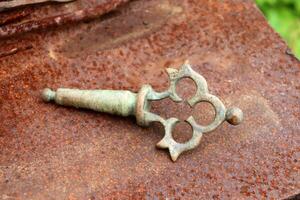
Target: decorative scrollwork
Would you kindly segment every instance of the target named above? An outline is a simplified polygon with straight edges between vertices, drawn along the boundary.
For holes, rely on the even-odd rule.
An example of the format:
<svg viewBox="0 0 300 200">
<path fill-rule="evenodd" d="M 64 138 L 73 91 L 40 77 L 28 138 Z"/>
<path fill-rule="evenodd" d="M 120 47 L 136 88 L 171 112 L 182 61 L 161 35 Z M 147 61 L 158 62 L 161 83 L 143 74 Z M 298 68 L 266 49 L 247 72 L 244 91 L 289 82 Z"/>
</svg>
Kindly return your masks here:
<svg viewBox="0 0 300 200">
<path fill-rule="evenodd" d="M 184 78 L 188 78 L 192 79 L 195 83 L 197 87 L 195 95 L 191 98 L 186 101 L 193 108 L 197 103 L 202 102 L 207 102 L 211 104 L 214 108 L 215 112 L 215 117 L 213 121 L 209 125 L 205 126 L 198 124 L 192 116 L 188 117 L 185 121 L 191 126 L 193 131 L 192 136 L 187 142 L 183 143 L 179 143 L 175 141 L 172 135 L 172 132 L 175 126 L 180 120 L 176 118 L 165 119 L 156 114 L 150 112 L 149 109 L 144 109 L 143 116 L 144 121 L 148 124 L 155 121 L 160 122 L 164 126 L 165 134 L 163 138 L 157 143 L 157 147 L 161 148 L 165 148 L 169 149 L 170 154 L 173 161 L 175 161 L 182 152 L 193 149 L 199 145 L 202 135 L 215 129 L 223 122 L 226 120 L 230 122 L 233 117 L 236 118 L 238 122 L 242 121 L 242 112 L 238 108 L 234 108 L 226 110 L 224 105 L 219 98 L 209 93 L 207 83 L 203 76 L 194 71 L 189 63 L 185 62 L 182 66 L 180 70 L 169 68 L 167 70 L 168 76 L 169 74 L 170 84 L 169 89 L 163 92 L 158 92 L 154 91 L 150 85 L 145 85 L 141 90 L 148 91 L 144 94 L 147 94 L 145 98 L 149 101 L 159 100 L 170 97 L 169 98 L 176 102 L 181 102 L 182 100 L 176 92 L 176 86 L 179 81 Z M 234 116 L 231 115 L 231 119 L 225 117 L 230 115 L 227 113 L 235 113 Z M 235 125 L 239 123 L 230 123 Z"/>
</svg>

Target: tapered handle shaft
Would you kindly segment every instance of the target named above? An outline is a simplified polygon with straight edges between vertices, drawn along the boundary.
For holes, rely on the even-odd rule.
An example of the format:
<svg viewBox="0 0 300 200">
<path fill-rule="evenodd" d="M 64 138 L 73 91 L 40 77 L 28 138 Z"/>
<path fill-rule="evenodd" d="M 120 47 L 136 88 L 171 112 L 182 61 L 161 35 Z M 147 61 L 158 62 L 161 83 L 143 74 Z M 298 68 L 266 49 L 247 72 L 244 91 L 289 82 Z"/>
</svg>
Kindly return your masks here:
<svg viewBox="0 0 300 200">
<path fill-rule="evenodd" d="M 137 94 L 129 91 L 123 90 L 85 90 L 73 89 L 59 88 L 56 92 L 49 89 L 44 89 L 42 96 L 44 100 L 48 102 L 51 101 L 55 101 L 58 105 L 70 106 L 78 108 L 82 108 L 89 109 L 96 111 L 102 112 L 124 116 L 135 115 L 137 96 Z"/>
</svg>

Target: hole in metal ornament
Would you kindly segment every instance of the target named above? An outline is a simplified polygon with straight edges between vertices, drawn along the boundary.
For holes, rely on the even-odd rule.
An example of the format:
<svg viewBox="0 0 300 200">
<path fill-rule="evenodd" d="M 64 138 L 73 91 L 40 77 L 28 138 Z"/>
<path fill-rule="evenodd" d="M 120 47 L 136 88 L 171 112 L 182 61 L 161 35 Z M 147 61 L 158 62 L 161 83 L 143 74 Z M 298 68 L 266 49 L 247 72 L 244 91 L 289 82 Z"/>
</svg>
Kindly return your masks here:
<svg viewBox="0 0 300 200">
<path fill-rule="evenodd" d="M 179 121 L 175 126 L 172 132 L 172 135 L 175 141 L 179 143 L 184 143 L 188 141 L 192 138 L 192 128 L 188 123 L 184 121 Z"/>
<path fill-rule="evenodd" d="M 194 81 L 192 79 L 188 78 L 184 78 L 180 80 L 179 80 L 176 85 L 176 92 L 180 98 L 181 97 L 183 100 L 187 100 L 191 98 L 195 95 L 196 91 L 196 85 Z"/>
<path fill-rule="evenodd" d="M 215 111 L 214 107 L 209 103 L 207 102 L 198 102 L 194 107 L 192 111 L 192 115 L 197 123 L 204 126 L 211 124 L 214 120 L 216 114 Z"/>
</svg>

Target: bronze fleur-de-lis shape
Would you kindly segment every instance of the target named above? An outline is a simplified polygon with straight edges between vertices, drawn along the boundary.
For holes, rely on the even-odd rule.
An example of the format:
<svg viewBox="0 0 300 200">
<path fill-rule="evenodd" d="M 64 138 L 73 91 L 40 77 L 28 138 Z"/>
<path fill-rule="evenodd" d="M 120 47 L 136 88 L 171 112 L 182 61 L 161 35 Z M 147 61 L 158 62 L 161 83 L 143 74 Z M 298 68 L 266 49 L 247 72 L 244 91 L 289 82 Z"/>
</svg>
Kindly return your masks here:
<svg viewBox="0 0 300 200">
<path fill-rule="evenodd" d="M 84 90 L 60 88 L 55 92 L 49 89 L 44 89 L 42 96 L 45 101 L 49 101 L 54 100 L 57 104 L 82 108 L 92 109 L 92 110 L 125 116 L 135 115 L 138 125 L 143 126 L 147 126 L 152 122 L 159 122 L 164 126 L 165 134 L 163 138 L 155 145 L 159 148 L 168 148 L 173 161 L 176 161 L 178 157 L 182 152 L 193 149 L 199 145 L 202 135 L 215 129 L 226 120 L 228 122 L 233 125 L 238 125 L 243 120 L 243 114 L 241 110 L 235 107 L 228 109 L 227 110 L 219 98 L 209 93 L 206 81 L 202 76 L 193 70 L 190 64 L 186 61 L 179 70 L 171 68 L 166 69 L 170 80 L 170 87 L 165 92 L 157 92 L 149 85 L 143 85 L 137 94 L 130 91 L 122 90 Z M 195 95 L 186 102 L 193 108 L 198 102 L 208 102 L 214 107 L 215 113 L 214 119 L 209 125 L 205 126 L 198 124 L 192 116 L 185 120 L 191 126 L 193 131 L 192 136 L 186 143 L 179 143 L 175 141 L 172 135 L 172 131 L 180 119 L 174 118 L 165 119 L 154 113 L 150 112 L 150 102 L 167 98 L 169 98 L 176 102 L 180 102 L 183 100 L 176 94 L 176 85 L 182 78 L 189 78 L 193 80 L 197 87 Z"/>
</svg>

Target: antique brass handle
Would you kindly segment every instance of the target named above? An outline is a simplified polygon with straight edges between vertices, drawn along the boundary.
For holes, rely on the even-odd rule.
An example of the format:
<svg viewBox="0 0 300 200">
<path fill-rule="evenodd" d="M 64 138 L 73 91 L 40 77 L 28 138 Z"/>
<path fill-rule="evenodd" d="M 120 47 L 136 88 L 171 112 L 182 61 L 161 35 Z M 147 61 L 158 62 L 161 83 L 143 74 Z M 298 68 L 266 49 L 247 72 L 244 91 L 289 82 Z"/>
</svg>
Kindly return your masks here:
<svg viewBox="0 0 300 200">
<path fill-rule="evenodd" d="M 125 116 L 135 116 L 138 125 L 143 126 L 147 126 L 152 122 L 159 122 L 164 126 L 165 134 L 163 138 L 155 145 L 160 148 L 168 148 L 172 159 L 174 162 L 182 152 L 193 149 L 199 145 L 201 138 L 203 134 L 212 131 L 218 127 L 222 122 L 226 121 L 233 125 L 238 125 L 243 120 L 243 114 L 241 110 L 235 107 L 226 109 L 224 105 L 219 99 L 219 98 L 209 93 L 206 81 L 202 76 L 193 70 L 188 62 L 185 62 L 182 66 L 180 70 L 170 68 L 166 69 L 170 80 L 170 88 L 163 92 L 157 92 L 149 85 L 143 85 L 137 94 L 130 91 L 122 90 L 84 90 L 60 88 L 55 92 L 49 89 L 44 89 L 42 95 L 43 99 L 47 102 L 54 100 L 57 104 L 74 107 L 91 109 L 96 111 Z M 215 117 L 212 123 L 206 126 L 199 125 L 191 115 L 186 121 L 192 127 L 193 131 L 191 139 L 184 143 L 179 143 L 175 141 L 172 135 L 172 131 L 180 119 L 174 118 L 165 119 L 154 113 L 150 112 L 150 101 L 160 100 L 165 98 L 169 98 L 176 102 L 179 102 L 183 100 L 176 94 L 176 85 L 179 80 L 185 78 L 189 78 L 193 80 L 197 87 L 195 96 L 186 101 L 192 107 L 201 102 L 208 102 L 215 108 Z"/>
</svg>

